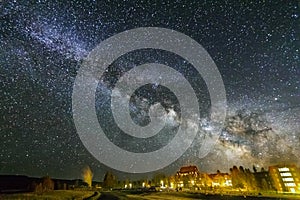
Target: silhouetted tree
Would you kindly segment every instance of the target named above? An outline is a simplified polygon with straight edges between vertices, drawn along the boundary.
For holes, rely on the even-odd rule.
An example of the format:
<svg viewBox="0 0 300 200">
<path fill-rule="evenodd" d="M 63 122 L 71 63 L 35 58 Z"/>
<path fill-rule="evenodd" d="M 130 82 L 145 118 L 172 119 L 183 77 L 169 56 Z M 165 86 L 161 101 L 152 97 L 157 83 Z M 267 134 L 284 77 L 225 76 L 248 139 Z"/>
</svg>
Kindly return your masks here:
<svg viewBox="0 0 300 200">
<path fill-rule="evenodd" d="M 251 173 L 250 169 L 245 169 L 245 181 L 248 189 L 251 190 L 256 190 L 257 188 L 257 183 L 255 177 L 253 173 Z"/>
<path fill-rule="evenodd" d="M 174 185 L 177 185 L 177 182 L 175 176 L 169 176 L 168 179 L 169 185 L 170 187 L 172 182 Z"/>
<path fill-rule="evenodd" d="M 40 184 L 36 184 L 35 187 L 34 192 L 38 194 L 42 194 L 43 192 L 43 187 L 42 183 L 38 183 Z"/>
<path fill-rule="evenodd" d="M 49 191 L 54 190 L 54 183 L 51 179 L 50 176 L 46 176 L 42 178 L 42 183 L 43 191 Z"/>
<path fill-rule="evenodd" d="M 230 169 L 232 178 L 232 182 L 233 188 L 244 188 L 246 185 L 245 176 L 245 172 L 243 167 L 241 165 L 238 170 L 237 166 L 233 166 L 233 167 L 234 168 Z"/>
<path fill-rule="evenodd" d="M 207 173 L 205 173 L 201 175 L 201 185 L 204 186 L 204 187 L 205 192 L 208 188 L 212 186 L 212 180 Z"/>
<path fill-rule="evenodd" d="M 124 187 L 126 184 L 127 188 L 129 188 L 129 183 L 130 185 L 131 181 L 130 179 L 126 179 L 124 182 Z"/>
<path fill-rule="evenodd" d="M 34 181 L 32 182 L 31 182 L 30 186 L 30 190 L 31 192 L 35 192 L 37 185 L 38 184 Z"/>
<path fill-rule="evenodd" d="M 230 169 L 230 171 L 232 179 L 232 184 L 233 188 L 237 188 L 239 184 L 239 171 L 237 167 L 236 166 L 232 166 L 234 167 Z"/>
<path fill-rule="evenodd" d="M 255 174 L 257 171 L 256 167 L 253 165 L 253 170 Z"/>
<path fill-rule="evenodd" d="M 263 178 L 262 181 L 262 190 L 268 190 L 269 189 L 268 184 L 265 178 Z"/>
<path fill-rule="evenodd" d="M 157 173 L 159 174 L 155 174 L 153 177 L 153 181 L 154 185 L 158 186 L 161 185 L 161 181 L 165 182 L 164 183 L 164 186 L 167 180 L 167 176 L 166 175 L 162 173 Z"/>
<path fill-rule="evenodd" d="M 240 166 L 239 169 L 240 172 L 244 172 L 244 170 L 243 166 Z"/>
<path fill-rule="evenodd" d="M 103 183 L 105 188 L 111 188 L 115 187 L 117 183 L 117 179 L 116 176 L 113 175 L 112 172 L 109 171 L 105 174 Z"/>
</svg>

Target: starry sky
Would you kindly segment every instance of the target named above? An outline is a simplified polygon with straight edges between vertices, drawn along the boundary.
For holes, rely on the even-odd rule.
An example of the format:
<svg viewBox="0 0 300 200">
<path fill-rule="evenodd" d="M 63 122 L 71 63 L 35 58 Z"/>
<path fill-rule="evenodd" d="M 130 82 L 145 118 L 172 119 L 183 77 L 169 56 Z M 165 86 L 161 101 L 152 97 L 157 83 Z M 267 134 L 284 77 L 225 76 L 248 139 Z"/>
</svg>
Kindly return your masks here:
<svg viewBox="0 0 300 200">
<path fill-rule="evenodd" d="M 229 1 L 67 1 L 15 1 L 1 0 L 0 5 L 0 132 L 0 174 L 22 174 L 39 177 L 48 174 L 53 177 L 74 179 L 81 177 L 81 171 L 87 164 L 93 170 L 95 180 L 102 180 L 105 172 L 111 169 L 97 161 L 85 148 L 79 138 L 72 117 L 72 89 L 77 72 L 83 59 L 102 41 L 122 31 L 140 27 L 161 27 L 176 30 L 192 38 L 204 47 L 216 63 L 224 82 L 227 98 L 227 117 L 223 130 L 215 147 L 205 158 L 197 158 L 201 138 L 197 138 L 187 152 L 177 161 L 160 171 L 167 174 L 173 174 L 181 165 L 194 164 L 199 166 L 200 171 L 214 172 L 218 169 L 226 172 L 234 165 L 242 165 L 249 168 L 253 165 L 266 168 L 270 165 L 280 163 L 295 163 L 300 165 L 300 40 L 300 1 L 245 1 L 241 0 Z M 107 103 L 110 98 L 111 90 L 116 81 L 129 69 L 146 62 L 155 62 L 169 65 L 185 75 L 196 91 L 203 118 L 199 121 L 201 134 L 213 129 L 208 118 L 210 101 L 207 89 L 203 80 L 195 75 L 191 66 L 182 58 L 169 52 L 152 49 L 144 49 L 126 54 L 111 65 L 106 75 L 99 84 L 96 94 L 96 109 L 99 116 L 109 112 Z M 165 88 L 157 85 L 147 85 L 136 92 L 131 99 L 132 116 L 137 124 L 148 124 L 147 112 L 150 105 L 160 102 L 170 113 L 170 127 L 154 140 L 147 142 L 123 136 L 114 137 L 115 131 L 109 119 L 107 123 L 99 121 L 104 127 L 110 140 L 125 149 L 133 152 L 148 151 L 159 148 L 172 138 L 176 129 L 175 123 L 180 117 L 180 110 L 175 96 Z M 136 175 L 114 171 L 120 178 L 150 176 L 151 174 Z M 150 148 L 145 150 L 138 147 L 137 142 L 147 143 Z"/>
</svg>

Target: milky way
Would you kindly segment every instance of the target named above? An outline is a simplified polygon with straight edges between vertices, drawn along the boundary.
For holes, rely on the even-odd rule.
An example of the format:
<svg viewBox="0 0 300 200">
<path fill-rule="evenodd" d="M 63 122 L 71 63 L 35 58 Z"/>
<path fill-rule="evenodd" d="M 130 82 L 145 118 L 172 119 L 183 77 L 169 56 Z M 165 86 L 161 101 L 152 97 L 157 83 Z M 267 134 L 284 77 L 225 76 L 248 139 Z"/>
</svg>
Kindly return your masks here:
<svg viewBox="0 0 300 200">
<path fill-rule="evenodd" d="M 228 116 L 220 137 L 214 149 L 204 158 L 198 158 L 201 138 L 215 128 L 209 121 L 209 97 L 207 89 L 202 79 L 196 76 L 191 65 L 185 60 L 171 53 L 148 49 L 129 53 L 123 56 L 114 63 L 107 72 L 106 77 L 102 77 L 97 89 L 96 100 L 96 109 L 99 116 L 109 116 L 108 104 L 114 83 L 128 70 L 146 62 L 160 63 L 171 66 L 184 75 L 194 88 L 199 99 L 202 115 L 198 122 L 188 121 L 189 126 L 194 127 L 193 123 L 200 124 L 198 135 L 192 146 L 181 159 L 163 170 L 164 173 L 173 173 L 183 164 L 197 164 L 201 171 L 213 172 L 217 170 L 228 171 L 232 165 L 267 167 L 280 162 L 300 164 L 300 119 L 300 32 L 300 6 L 298 1 L 225 1 L 177 1 L 147 2 L 124 1 L 120 2 L 70 1 L 63 3 L 52 1 L 5 1 L 0 2 L 0 110 L 1 114 L 0 127 L 1 136 L 0 147 L 0 174 L 25 174 L 33 176 L 41 176 L 48 174 L 54 177 L 73 178 L 80 178 L 82 168 L 88 164 L 93 171 L 95 179 L 101 180 L 104 174 L 109 168 L 98 161 L 85 149 L 76 132 L 72 116 L 72 87 L 81 62 L 96 45 L 113 35 L 123 31 L 139 27 L 162 27 L 179 31 L 193 38 L 206 49 L 216 63 L 224 81 L 228 103 Z M 137 124 L 149 123 L 148 111 L 150 107 L 159 103 L 165 107 L 167 123 L 166 134 L 160 134 L 156 139 L 149 141 L 150 147 L 144 150 L 135 140 L 124 140 L 121 133 L 114 134 L 113 129 L 108 129 L 107 136 L 119 146 L 131 151 L 149 151 L 160 147 L 172 139 L 180 120 L 180 109 L 176 98 L 165 88 L 154 84 L 143 87 L 130 98 L 132 116 Z M 120 177 L 129 175 L 116 172 Z M 177 77 L 171 77 L 176 84 Z"/>
</svg>

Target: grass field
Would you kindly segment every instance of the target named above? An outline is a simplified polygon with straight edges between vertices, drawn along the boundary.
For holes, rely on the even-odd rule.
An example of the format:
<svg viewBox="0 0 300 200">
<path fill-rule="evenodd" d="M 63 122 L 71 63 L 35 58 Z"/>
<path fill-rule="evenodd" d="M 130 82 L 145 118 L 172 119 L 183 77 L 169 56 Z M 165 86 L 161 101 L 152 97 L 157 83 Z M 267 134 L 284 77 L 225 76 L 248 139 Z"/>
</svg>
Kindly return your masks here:
<svg viewBox="0 0 300 200">
<path fill-rule="evenodd" d="M 56 191 L 44 192 L 43 194 L 29 193 L 9 194 L 0 194 L 0 200 L 7 200 L 5 199 L 12 200 L 58 200 L 81 200 L 94 194 L 94 192 L 92 191 L 84 191 L 64 190 L 54 190 Z"/>
</svg>

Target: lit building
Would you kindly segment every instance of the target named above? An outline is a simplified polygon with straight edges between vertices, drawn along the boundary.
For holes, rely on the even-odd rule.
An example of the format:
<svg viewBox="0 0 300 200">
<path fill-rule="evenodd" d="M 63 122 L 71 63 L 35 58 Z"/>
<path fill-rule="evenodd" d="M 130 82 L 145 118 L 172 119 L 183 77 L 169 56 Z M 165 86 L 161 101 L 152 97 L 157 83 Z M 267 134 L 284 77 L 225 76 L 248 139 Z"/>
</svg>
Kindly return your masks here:
<svg viewBox="0 0 300 200">
<path fill-rule="evenodd" d="M 185 166 L 180 168 L 180 169 L 176 174 L 177 183 L 177 187 L 182 188 L 189 188 L 196 187 L 199 179 L 200 177 L 200 173 L 197 167 L 195 166 L 191 166 Z"/>
<path fill-rule="evenodd" d="M 215 174 L 211 174 L 207 175 L 210 177 L 211 182 L 211 186 L 214 187 L 230 187 L 232 186 L 232 182 L 231 177 L 228 173 L 222 173 L 219 171 Z"/>
<path fill-rule="evenodd" d="M 181 176 L 179 177 L 190 175 L 197 177 L 201 174 L 200 173 L 197 167 L 198 166 L 193 166 L 189 165 L 191 166 L 186 166 L 179 168 L 181 169 L 177 172 L 177 176 Z"/>
<path fill-rule="evenodd" d="M 202 173 L 200 176 L 200 184 L 201 188 L 205 188 L 210 187 L 213 185 L 213 180 L 212 180 L 210 175 L 207 173 Z"/>
<path fill-rule="evenodd" d="M 295 166 L 297 165 L 277 165 L 275 166 L 270 166 L 269 168 L 269 172 L 272 179 L 275 187 L 278 192 L 283 192 L 300 193 L 300 178 L 299 169 Z"/>
</svg>

